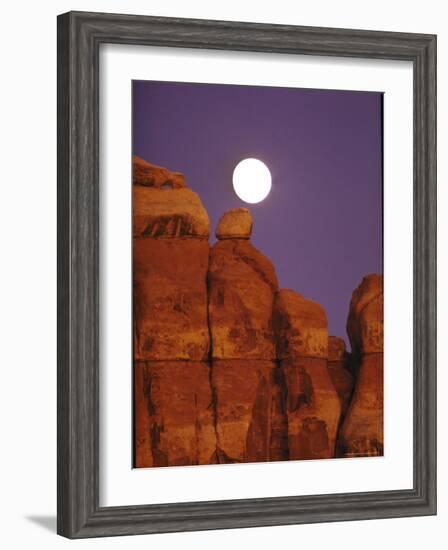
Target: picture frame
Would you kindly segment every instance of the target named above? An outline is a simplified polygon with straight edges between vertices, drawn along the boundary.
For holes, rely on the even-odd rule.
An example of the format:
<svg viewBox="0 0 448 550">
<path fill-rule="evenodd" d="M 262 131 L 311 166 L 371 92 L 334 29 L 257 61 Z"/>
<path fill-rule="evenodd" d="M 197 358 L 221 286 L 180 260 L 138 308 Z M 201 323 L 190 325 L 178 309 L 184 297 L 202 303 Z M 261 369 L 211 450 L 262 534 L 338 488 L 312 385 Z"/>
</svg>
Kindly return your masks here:
<svg viewBox="0 0 448 550">
<path fill-rule="evenodd" d="M 171 532 L 430 515 L 436 514 L 436 37 L 431 35 L 337 29 L 80 12 L 70 12 L 58 16 L 58 403 L 58 509 L 57 532 L 67 538 L 77 538 Z M 160 504 L 101 507 L 99 503 L 100 466 L 99 461 L 99 60 L 99 47 L 105 43 L 206 49 L 348 57 L 366 59 L 407 60 L 413 63 L 414 137 L 414 215 L 413 226 L 414 334 L 413 489 L 400 490 Z"/>
</svg>

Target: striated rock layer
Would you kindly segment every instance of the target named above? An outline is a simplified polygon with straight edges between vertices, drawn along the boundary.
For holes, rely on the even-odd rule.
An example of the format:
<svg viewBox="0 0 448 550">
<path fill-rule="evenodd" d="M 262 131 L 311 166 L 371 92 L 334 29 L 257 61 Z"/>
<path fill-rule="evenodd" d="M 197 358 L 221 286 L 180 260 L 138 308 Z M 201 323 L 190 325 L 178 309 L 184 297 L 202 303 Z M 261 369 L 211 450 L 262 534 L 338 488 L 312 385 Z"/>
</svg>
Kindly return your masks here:
<svg viewBox="0 0 448 550">
<path fill-rule="evenodd" d="M 365 277 L 357 289 L 353 293 L 347 325 L 347 331 L 352 345 L 352 349 L 359 366 L 356 383 L 352 399 L 340 433 L 338 444 L 338 455 L 346 457 L 367 456 L 383 456 L 383 278 L 378 275 L 370 275 Z"/>
<path fill-rule="evenodd" d="M 286 391 L 286 410 L 288 426 L 288 442 L 289 456 L 290 460 L 307 459 L 332 458 L 334 454 L 338 425 L 341 411 L 340 402 L 327 369 L 328 339 L 326 314 L 320 306 L 289 289 L 282 289 L 277 294 L 274 309 L 274 322 L 278 356 L 284 376 Z"/>
</svg>

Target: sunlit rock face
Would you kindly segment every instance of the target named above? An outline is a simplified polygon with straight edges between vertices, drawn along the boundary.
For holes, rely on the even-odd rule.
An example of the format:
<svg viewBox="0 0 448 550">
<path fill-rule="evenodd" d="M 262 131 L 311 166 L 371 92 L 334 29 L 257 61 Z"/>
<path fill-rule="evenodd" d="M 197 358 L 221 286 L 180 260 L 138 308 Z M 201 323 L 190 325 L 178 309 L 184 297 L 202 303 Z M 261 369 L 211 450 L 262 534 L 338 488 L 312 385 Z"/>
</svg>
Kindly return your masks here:
<svg viewBox="0 0 448 550">
<path fill-rule="evenodd" d="M 272 263 L 253 246 L 250 241 L 238 239 L 228 239 L 218 242 L 211 248 L 208 278 L 209 284 L 209 319 L 212 338 L 212 349 L 213 359 L 251 359 L 274 360 L 276 356 L 274 337 L 272 327 L 272 311 L 274 295 L 278 287 L 276 275 Z"/>
<path fill-rule="evenodd" d="M 183 177 L 179 188 L 163 187 L 180 176 L 134 157 L 134 174 L 140 175 L 133 182 L 133 218 L 134 222 L 133 255 L 134 331 L 134 359 L 143 361 L 187 359 L 199 361 L 208 359 L 210 341 L 207 317 L 207 289 L 206 282 L 209 259 L 209 223 L 208 216 L 198 196 L 185 186 Z"/>
<path fill-rule="evenodd" d="M 355 387 L 352 399 L 340 433 L 338 445 L 338 454 L 345 457 L 368 456 L 383 456 L 383 277 L 378 275 L 369 275 L 364 278 L 359 286 L 353 293 L 347 325 L 347 329 L 355 358 L 359 365 Z"/>
<path fill-rule="evenodd" d="M 170 186 L 177 189 L 182 188 L 186 186 L 184 175 L 177 172 L 172 172 L 166 168 L 155 165 L 148 162 L 135 155 L 133 157 L 133 170 L 132 174 L 133 180 L 133 184 L 141 186 L 159 188 L 166 186 Z"/>
<path fill-rule="evenodd" d="M 345 343 L 343 339 L 334 336 L 330 336 L 328 342 L 328 369 L 331 379 L 339 397 L 341 404 L 341 413 L 344 418 L 350 403 L 353 390 L 354 378 L 350 371 L 350 364 L 351 357 L 346 351 Z"/>
<path fill-rule="evenodd" d="M 252 232 L 253 222 L 252 217 L 248 209 L 244 208 L 236 208 L 228 211 L 224 213 L 220 220 L 216 230 L 216 236 L 218 240 L 233 239 L 249 239 Z"/>
<path fill-rule="evenodd" d="M 183 176 L 145 162 L 134 156 L 133 205 L 133 238 L 146 237 L 163 239 L 186 237 L 209 239 L 209 220 L 208 215 L 198 195 L 186 186 Z"/>
<path fill-rule="evenodd" d="M 340 401 L 327 369 L 328 343 L 327 321 L 325 311 L 317 304 L 304 298 L 292 290 L 284 289 L 277 292 L 274 310 L 274 323 L 278 357 L 284 377 L 286 393 L 286 410 L 288 425 L 288 438 L 289 460 L 305 459 L 330 458 L 334 456 L 336 438 L 341 409 Z"/>
<path fill-rule="evenodd" d="M 208 216 L 198 196 L 185 186 L 184 177 L 136 159 L 134 163 L 133 207 L 134 216 L 133 261 L 134 371 L 135 405 L 135 463 L 137 467 L 207 464 L 214 461 L 216 446 L 212 400 L 210 382 L 207 276 L 209 260 L 209 225 Z"/>
<path fill-rule="evenodd" d="M 134 256 L 133 260 L 134 328 L 134 358 L 141 361 L 154 360 L 183 360 L 208 361 L 210 341 L 208 326 L 207 301 L 207 277 L 209 254 L 209 246 L 207 240 L 174 238 L 170 239 L 134 238 L 133 247 Z"/>
</svg>

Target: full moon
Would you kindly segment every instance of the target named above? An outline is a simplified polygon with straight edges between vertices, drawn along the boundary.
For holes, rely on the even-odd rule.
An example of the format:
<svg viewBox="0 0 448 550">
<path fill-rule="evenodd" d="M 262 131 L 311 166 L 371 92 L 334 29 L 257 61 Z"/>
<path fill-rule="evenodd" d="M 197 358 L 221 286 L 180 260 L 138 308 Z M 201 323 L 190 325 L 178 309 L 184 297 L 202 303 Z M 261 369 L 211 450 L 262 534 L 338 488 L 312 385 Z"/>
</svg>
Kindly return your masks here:
<svg viewBox="0 0 448 550">
<path fill-rule="evenodd" d="M 255 204 L 260 202 L 266 198 L 271 189 L 272 181 L 270 172 L 267 166 L 260 160 L 253 158 L 248 158 L 239 162 L 235 168 L 233 174 L 233 185 L 235 192 L 240 199 L 247 203 Z"/>
</svg>

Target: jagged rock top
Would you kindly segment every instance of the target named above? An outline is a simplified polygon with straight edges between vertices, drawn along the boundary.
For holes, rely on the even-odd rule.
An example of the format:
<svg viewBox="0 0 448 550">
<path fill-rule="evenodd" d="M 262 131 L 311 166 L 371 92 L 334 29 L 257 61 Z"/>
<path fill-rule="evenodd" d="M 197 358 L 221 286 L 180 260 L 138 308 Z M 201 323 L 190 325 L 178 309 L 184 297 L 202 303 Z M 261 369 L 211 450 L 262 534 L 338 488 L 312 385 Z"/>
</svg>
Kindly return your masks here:
<svg viewBox="0 0 448 550">
<path fill-rule="evenodd" d="M 133 157 L 133 237 L 165 238 L 200 238 L 209 239 L 209 217 L 198 195 L 186 186 L 184 178 L 181 174 L 171 172 L 164 168 L 153 165 L 137 157 Z"/>
<path fill-rule="evenodd" d="M 160 188 L 165 186 L 170 187 L 175 189 L 182 188 L 186 186 L 184 175 L 177 172 L 172 172 L 166 168 L 155 165 L 148 162 L 135 155 L 133 157 L 133 184 L 148 187 Z"/>
<path fill-rule="evenodd" d="M 235 209 L 231 209 L 224 213 L 219 222 L 216 231 L 216 236 L 218 240 L 233 239 L 250 239 L 253 223 L 252 217 L 248 209 L 244 208 L 237 208 Z"/>
<path fill-rule="evenodd" d="M 329 336 L 328 345 L 328 361 L 340 361 L 344 360 L 346 353 L 346 347 L 345 343 L 343 339 L 335 336 Z"/>
<path fill-rule="evenodd" d="M 364 277 L 361 283 L 355 290 L 352 295 L 349 314 L 347 324 L 347 330 L 352 346 L 353 352 L 357 354 L 364 353 L 374 353 L 383 352 L 383 275 L 371 274 Z"/>
<path fill-rule="evenodd" d="M 290 289 L 280 289 L 276 295 L 274 306 L 273 322 L 277 341 L 277 353 L 278 359 L 285 359 L 297 357 L 308 357 L 327 358 L 328 352 L 328 341 L 327 318 L 325 311 L 319 304 L 307 299 Z"/>
</svg>

